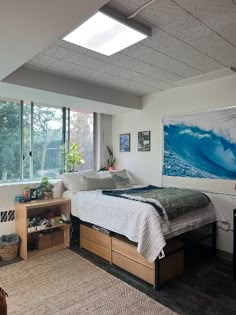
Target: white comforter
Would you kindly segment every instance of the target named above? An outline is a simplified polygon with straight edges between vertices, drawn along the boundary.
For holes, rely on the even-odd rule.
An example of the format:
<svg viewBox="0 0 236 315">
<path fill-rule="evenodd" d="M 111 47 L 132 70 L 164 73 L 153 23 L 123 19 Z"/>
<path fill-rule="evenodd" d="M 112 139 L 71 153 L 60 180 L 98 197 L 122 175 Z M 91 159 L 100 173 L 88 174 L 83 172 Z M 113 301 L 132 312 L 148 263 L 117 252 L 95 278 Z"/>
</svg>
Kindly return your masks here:
<svg viewBox="0 0 236 315">
<path fill-rule="evenodd" d="M 62 196 L 71 199 L 71 213 L 83 221 L 98 225 L 107 229 L 125 236 L 132 241 L 138 243 L 137 251 L 149 261 L 153 262 L 159 255 L 166 244 L 165 238 L 169 238 L 218 220 L 224 222 L 224 218 L 215 209 L 212 205 L 203 209 L 199 209 L 190 213 L 186 214 L 171 222 L 170 228 L 167 223 L 151 205 L 131 200 L 103 195 L 102 191 L 82 191 L 75 194 L 67 190 Z"/>
<path fill-rule="evenodd" d="M 107 196 L 102 194 L 101 191 L 85 191 L 79 192 L 73 195 L 71 192 L 67 191 L 63 196 L 71 199 L 71 214 L 78 217 L 83 221 L 95 224 L 102 227 L 125 236 L 132 241 L 137 242 L 138 244 L 137 251 L 151 262 L 153 262 L 166 244 L 162 231 L 160 217 L 156 210 L 151 205 L 131 200 Z"/>
</svg>

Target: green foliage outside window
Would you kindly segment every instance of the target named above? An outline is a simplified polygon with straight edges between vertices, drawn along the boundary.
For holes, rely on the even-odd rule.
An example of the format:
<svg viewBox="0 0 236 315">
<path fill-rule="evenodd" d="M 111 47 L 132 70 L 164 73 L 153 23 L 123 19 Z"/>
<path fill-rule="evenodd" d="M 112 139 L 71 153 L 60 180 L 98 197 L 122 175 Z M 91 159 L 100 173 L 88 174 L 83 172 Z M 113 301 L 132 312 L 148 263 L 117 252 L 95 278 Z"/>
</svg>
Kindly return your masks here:
<svg viewBox="0 0 236 315">
<path fill-rule="evenodd" d="M 65 155 L 67 170 L 74 172 L 76 170 L 76 166 L 78 166 L 84 163 L 82 152 L 80 151 L 79 146 L 78 144 L 72 144 L 70 148 L 70 151 L 67 153 Z"/>
<path fill-rule="evenodd" d="M 61 153 L 64 145 L 63 138 L 63 128 L 62 109 L 45 106 L 34 105 L 33 107 L 29 104 L 23 103 L 23 113 L 21 113 L 21 101 L 14 101 L 0 100 L 0 181 L 9 181 L 27 179 L 38 179 L 47 176 L 50 178 L 58 178 L 64 170 L 65 157 Z M 81 156 L 72 155 L 70 163 L 70 169 L 74 170 L 76 166 L 81 165 L 81 170 L 93 168 L 93 114 L 84 113 L 70 110 L 70 139 L 72 143 L 77 143 L 79 150 Z M 22 145 L 23 151 L 21 157 L 21 142 L 23 134 L 23 141 Z M 23 124 L 21 127 L 21 118 L 23 118 Z M 84 156 L 86 163 L 82 164 Z M 81 151 L 84 153 L 82 158 Z M 73 161 L 73 158 L 79 159 Z"/>
</svg>

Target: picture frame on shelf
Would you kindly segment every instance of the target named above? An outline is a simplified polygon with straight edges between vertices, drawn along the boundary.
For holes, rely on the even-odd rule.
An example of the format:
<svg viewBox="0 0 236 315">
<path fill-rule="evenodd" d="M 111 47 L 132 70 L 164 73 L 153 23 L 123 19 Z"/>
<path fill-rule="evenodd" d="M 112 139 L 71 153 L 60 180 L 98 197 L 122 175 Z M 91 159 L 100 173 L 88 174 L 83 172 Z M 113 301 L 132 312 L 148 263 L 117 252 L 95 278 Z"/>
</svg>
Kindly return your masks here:
<svg viewBox="0 0 236 315">
<path fill-rule="evenodd" d="M 30 188 L 30 199 L 33 200 L 37 200 L 37 189 L 35 188 Z"/>
<path fill-rule="evenodd" d="M 138 132 L 138 151 L 150 151 L 151 149 L 151 131 L 142 131 Z"/>
<path fill-rule="evenodd" d="M 120 152 L 130 152 L 130 144 L 131 138 L 130 133 L 123 133 L 125 134 L 120 134 L 119 138 L 120 146 Z"/>
</svg>

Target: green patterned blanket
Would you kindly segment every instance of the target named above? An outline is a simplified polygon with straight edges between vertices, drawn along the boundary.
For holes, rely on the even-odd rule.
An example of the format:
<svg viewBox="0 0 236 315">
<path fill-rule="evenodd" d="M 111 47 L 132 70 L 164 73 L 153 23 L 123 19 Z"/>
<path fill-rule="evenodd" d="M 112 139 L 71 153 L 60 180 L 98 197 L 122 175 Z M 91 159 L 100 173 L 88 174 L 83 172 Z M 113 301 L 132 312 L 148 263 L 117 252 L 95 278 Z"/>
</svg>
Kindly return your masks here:
<svg viewBox="0 0 236 315">
<path fill-rule="evenodd" d="M 151 204 L 158 212 L 162 217 L 164 214 L 163 208 L 164 208 L 169 220 L 173 220 L 179 216 L 191 211 L 197 209 L 207 206 L 210 202 L 208 196 L 198 191 L 188 189 L 172 188 L 165 188 L 149 185 L 149 186 L 138 188 L 134 188 L 123 190 L 117 190 L 103 191 L 103 194 L 111 196 L 129 199 L 146 203 Z"/>
</svg>

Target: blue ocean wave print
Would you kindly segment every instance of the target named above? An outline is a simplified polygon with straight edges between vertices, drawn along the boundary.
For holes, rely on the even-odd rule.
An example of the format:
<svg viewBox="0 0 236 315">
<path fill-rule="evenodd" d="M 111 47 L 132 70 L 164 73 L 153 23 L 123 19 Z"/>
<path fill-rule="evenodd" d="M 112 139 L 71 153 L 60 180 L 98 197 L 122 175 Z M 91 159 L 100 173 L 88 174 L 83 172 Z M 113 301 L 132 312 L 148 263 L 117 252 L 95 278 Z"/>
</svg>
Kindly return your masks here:
<svg viewBox="0 0 236 315">
<path fill-rule="evenodd" d="M 178 124 L 174 123 L 175 124 L 166 124 L 164 127 L 164 156 L 163 175 L 172 176 L 203 178 L 232 179 L 230 180 L 236 179 L 236 143 L 230 140 L 230 137 L 223 133 L 217 132 L 213 130 L 207 130 L 191 125 L 187 125 L 182 123 Z"/>
</svg>

